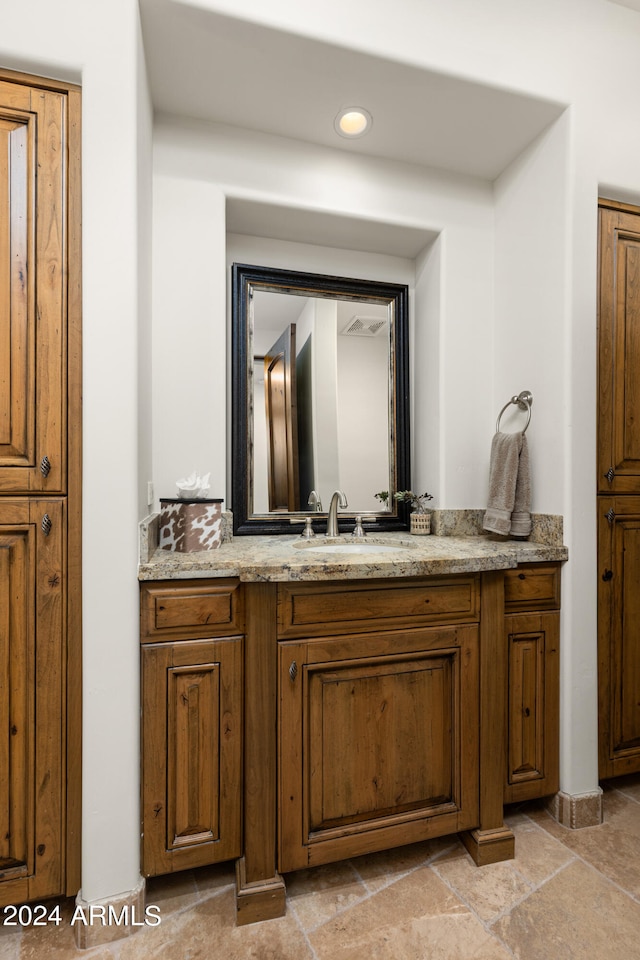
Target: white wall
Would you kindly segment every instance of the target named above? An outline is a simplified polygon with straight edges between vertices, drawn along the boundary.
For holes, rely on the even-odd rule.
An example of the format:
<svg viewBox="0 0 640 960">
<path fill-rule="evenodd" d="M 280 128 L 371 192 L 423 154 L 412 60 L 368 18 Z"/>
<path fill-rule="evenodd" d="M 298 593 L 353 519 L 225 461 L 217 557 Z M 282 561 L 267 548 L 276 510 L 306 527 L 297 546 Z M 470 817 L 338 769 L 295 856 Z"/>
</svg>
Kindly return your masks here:
<svg viewBox="0 0 640 960">
<path fill-rule="evenodd" d="M 586 374 L 591 383 L 595 372 L 595 329 L 592 302 L 582 316 L 587 322 L 580 336 L 574 339 L 570 322 L 572 274 L 571 229 L 574 122 L 569 110 L 495 182 L 496 214 L 496 302 L 494 391 L 496 409 L 522 389 L 530 389 L 534 398 L 531 423 L 527 435 L 531 453 L 533 510 L 565 515 L 565 539 L 571 546 L 569 562 L 564 566 L 561 623 L 562 696 L 561 701 L 562 788 L 573 795 L 592 791 L 597 783 L 597 711 L 596 590 L 585 591 L 584 583 L 596 583 L 596 523 L 573 525 L 578 497 L 583 497 L 588 516 L 595 510 L 595 498 L 590 494 L 595 463 L 595 402 L 593 382 L 589 391 L 593 404 L 583 392 L 579 405 L 581 416 L 588 414 L 578 448 L 587 473 L 576 472 L 572 451 L 575 440 L 569 413 L 575 393 L 575 372 L 586 356 L 593 358 L 594 368 Z M 515 429 L 527 416 L 514 408 L 514 416 L 503 419 L 507 429 Z M 592 251 L 596 241 L 595 221 L 586 232 Z M 589 206 L 595 216 L 595 198 Z"/>
<path fill-rule="evenodd" d="M 210 497 L 226 497 L 226 370 L 227 366 L 226 317 L 224 197 L 219 189 L 208 184 L 160 175 L 154 181 L 153 277 L 153 476 L 157 498 L 171 498 L 177 495 L 176 481 L 194 471 L 201 475 L 210 473 Z"/>
<path fill-rule="evenodd" d="M 153 204 L 152 139 L 153 113 L 147 81 L 142 37 L 138 33 L 137 44 L 137 181 L 138 203 L 138 251 L 137 270 L 138 292 L 138 367 L 139 373 L 138 396 L 138 510 L 140 519 L 147 515 L 153 498 L 148 496 L 147 484 L 153 479 L 152 442 L 153 400 L 152 393 L 152 208 Z"/>
<path fill-rule="evenodd" d="M 443 234 L 439 262 L 446 298 L 442 298 L 440 373 L 427 390 L 438 397 L 441 437 L 440 462 L 421 452 L 421 485 L 434 493 L 437 505 L 456 507 L 483 504 L 486 494 L 486 478 L 476 469 L 480 458 L 486 458 L 488 446 L 484 428 L 492 409 L 492 398 L 486 387 L 486 370 L 491 361 L 491 334 L 493 311 L 493 195 L 490 183 L 421 168 L 346 155 L 338 151 L 227 127 L 164 118 L 156 122 L 154 148 L 155 179 L 159 183 L 167 179 L 207 198 L 212 190 L 218 194 L 368 219 L 374 232 L 377 224 L 393 223 Z M 335 248 L 228 235 L 226 265 L 239 261 L 410 284 L 412 300 L 415 286 L 415 261 L 404 258 L 340 249 L 338 234 Z M 194 242 L 211 252 L 208 275 L 194 278 L 193 296 L 200 297 L 202 308 L 191 312 L 183 329 L 195 336 L 207 321 L 204 308 L 210 283 L 221 284 L 221 266 L 212 259 L 218 247 L 218 224 L 208 224 L 199 216 L 192 226 Z M 154 235 L 161 246 L 177 226 L 159 191 L 154 206 Z M 165 296 L 153 296 L 160 314 L 154 311 L 154 349 L 161 353 L 168 348 Z M 197 411 L 194 423 L 184 416 L 185 440 L 198 450 L 197 410 L 201 407 L 201 388 L 193 382 L 188 407 Z M 413 427 L 416 450 L 424 449 L 420 435 L 429 419 L 420 416 Z M 162 424 L 154 422 L 154 435 L 160 445 L 171 440 Z M 177 417 L 184 401 L 174 393 Z M 424 358 L 414 355 L 411 362 L 420 367 Z M 220 383 L 216 395 L 224 396 Z"/>
<path fill-rule="evenodd" d="M 512 164 L 494 184 L 496 269 L 495 274 L 496 306 L 494 330 L 493 370 L 491 388 L 496 413 L 511 396 L 527 388 L 533 393 L 532 419 L 527 434 L 531 455 L 533 510 L 560 514 L 564 511 L 565 445 L 563 412 L 566 406 L 569 381 L 566 375 L 566 348 L 565 335 L 570 275 L 568 256 L 569 174 L 569 120 L 564 117 L 558 121 Z M 507 410 L 502 424 L 507 430 L 522 427 L 526 422 L 526 414 L 520 413 L 511 418 Z"/>
<path fill-rule="evenodd" d="M 442 411 L 444 406 L 440 370 L 444 365 L 440 318 L 442 314 L 444 298 L 442 287 L 442 265 L 445 237 L 441 234 L 420 252 L 416 260 L 415 294 L 410 305 L 410 345 L 412 343 L 410 372 L 412 387 L 411 424 L 420 423 L 420 431 L 411 427 L 412 471 L 412 484 L 420 493 L 446 490 L 446 445 Z M 471 405 L 474 399 L 468 396 L 467 401 Z"/>
</svg>

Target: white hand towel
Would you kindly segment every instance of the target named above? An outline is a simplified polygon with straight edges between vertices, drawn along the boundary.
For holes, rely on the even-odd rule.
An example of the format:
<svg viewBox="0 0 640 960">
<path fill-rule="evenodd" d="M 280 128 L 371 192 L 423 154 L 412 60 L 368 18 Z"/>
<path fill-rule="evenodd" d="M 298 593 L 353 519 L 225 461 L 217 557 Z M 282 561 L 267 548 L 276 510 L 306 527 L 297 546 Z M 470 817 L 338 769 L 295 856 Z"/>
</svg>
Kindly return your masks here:
<svg viewBox="0 0 640 960">
<path fill-rule="evenodd" d="M 497 432 L 493 437 L 491 451 L 488 505 L 484 517 L 483 526 L 485 530 L 503 535 L 526 537 L 531 533 L 530 500 L 530 479 L 528 450 L 526 438 L 522 432 L 509 434 Z"/>
</svg>

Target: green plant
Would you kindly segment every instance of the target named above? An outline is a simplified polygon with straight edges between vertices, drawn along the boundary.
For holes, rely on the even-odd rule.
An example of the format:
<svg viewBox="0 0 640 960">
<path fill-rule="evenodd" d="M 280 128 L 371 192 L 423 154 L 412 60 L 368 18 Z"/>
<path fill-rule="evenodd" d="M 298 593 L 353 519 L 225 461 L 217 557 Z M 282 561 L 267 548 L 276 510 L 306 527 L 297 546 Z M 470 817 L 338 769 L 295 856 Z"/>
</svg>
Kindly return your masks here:
<svg viewBox="0 0 640 960">
<path fill-rule="evenodd" d="M 419 513 L 427 513 L 427 502 L 434 498 L 429 493 L 417 494 L 409 490 L 399 491 L 394 494 L 394 499 L 400 502 L 406 502 L 411 504 L 412 512 Z"/>
<path fill-rule="evenodd" d="M 380 501 L 386 508 L 388 504 L 389 495 L 389 491 L 381 491 L 373 496 Z"/>
</svg>

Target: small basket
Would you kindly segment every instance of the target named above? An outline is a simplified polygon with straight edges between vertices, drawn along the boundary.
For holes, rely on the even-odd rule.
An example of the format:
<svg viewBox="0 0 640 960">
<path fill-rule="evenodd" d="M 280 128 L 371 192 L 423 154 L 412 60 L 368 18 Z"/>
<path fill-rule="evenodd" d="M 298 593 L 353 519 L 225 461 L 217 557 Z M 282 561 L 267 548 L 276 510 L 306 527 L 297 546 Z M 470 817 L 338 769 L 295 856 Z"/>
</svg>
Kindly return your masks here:
<svg viewBox="0 0 640 960">
<path fill-rule="evenodd" d="M 428 511 L 424 513 L 410 513 L 410 533 L 413 535 L 428 535 L 431 531 L 431 515 Z"/>
</svg>

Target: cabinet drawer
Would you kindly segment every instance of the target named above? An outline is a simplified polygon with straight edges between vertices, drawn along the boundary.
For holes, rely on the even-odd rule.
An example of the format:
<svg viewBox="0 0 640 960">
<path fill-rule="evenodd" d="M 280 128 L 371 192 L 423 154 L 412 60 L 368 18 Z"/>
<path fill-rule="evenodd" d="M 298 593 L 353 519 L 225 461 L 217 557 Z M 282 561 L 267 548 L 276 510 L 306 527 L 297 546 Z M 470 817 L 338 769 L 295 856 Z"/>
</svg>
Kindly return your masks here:
<svg viewBox="0 0 640 960">
<path fill-rule="evenodd" d="M 146 583 L 141 586 L 141 642 L 226 636 L 242 633 L 244 628 L 242 593 L 239 580 L 221 580 L 211 581 L 194 580 L 179 582 Z"/>
<path fill-rule="evenodd" d="M 401 628 L 443 622 L 458 623 L 476 621 L 479 614 L 479 586 L 477 576 L 454 578 L 433 578 L 387 581 L 355 581 L 347 583 L 281 584 L 278 590 L 278 638 L 308 637 Z"/>
<path fill-rule="evenodd" d="M 560 609 L 560 569 L 558 564 L 545 565 L 537 564 L 526 564 L 514 569 L 505 571 L 504 588 L 506 610 L 527 610 Z"/>
</svg>

